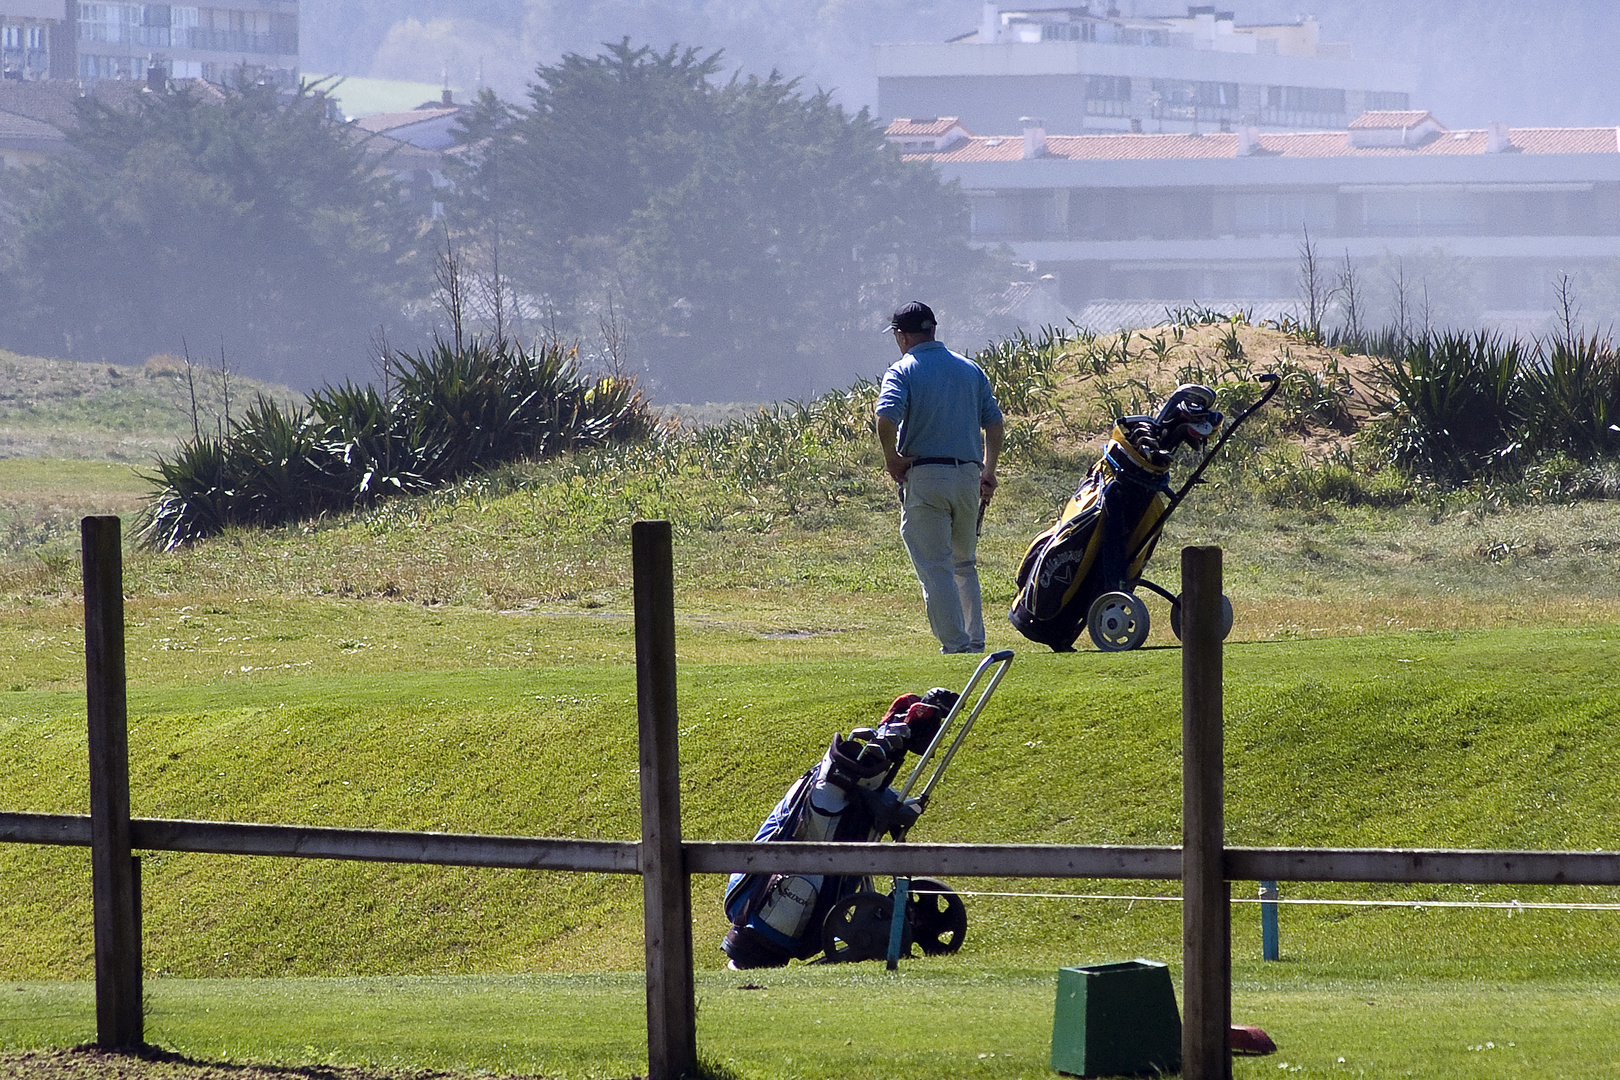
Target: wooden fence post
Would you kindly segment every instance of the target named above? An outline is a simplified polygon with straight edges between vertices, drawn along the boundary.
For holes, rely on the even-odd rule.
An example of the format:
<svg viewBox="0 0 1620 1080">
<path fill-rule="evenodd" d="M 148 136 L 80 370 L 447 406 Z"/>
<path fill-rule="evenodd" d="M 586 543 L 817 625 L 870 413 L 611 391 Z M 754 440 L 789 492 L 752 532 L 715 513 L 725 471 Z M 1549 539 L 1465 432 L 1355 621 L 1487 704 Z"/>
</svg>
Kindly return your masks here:
<svg viewBox="0 0 1620 1080">
<path fill-rule="evenodd" d="M 682 849 L 680 805 L 671 527 L 668 521 L 639 521 L 632 524 L 641 810 L 640 872 L 643 880 L 649 1070 L 649 1080 L 677 1080 L 697 1068 L 690 887 Z"/>
<path fill-rule="evenodd" d="M 134 1049 L 144 1045 L 141 948 L 136 874 L 131 847 L 125 656 L 120 519 L 115 516 L 88 516 L 81 520 L 88 731 L 93 919 L 96 990 L 97 1045 L 109 1049 Z"/>
<path fill-rule="evenodd" d="M 1183 698 L 1183 1001 L 1182 1074 L 1185 1080 L 1230 1080 L 1231 1060 L 1228 1044 L 1230 1023 L 1230 923 L 1229 888 L 1224 876 L 1223 740 L 1222 553 L 1218 546 L 1185 547 L 1182 552 Z"/>
</svg>

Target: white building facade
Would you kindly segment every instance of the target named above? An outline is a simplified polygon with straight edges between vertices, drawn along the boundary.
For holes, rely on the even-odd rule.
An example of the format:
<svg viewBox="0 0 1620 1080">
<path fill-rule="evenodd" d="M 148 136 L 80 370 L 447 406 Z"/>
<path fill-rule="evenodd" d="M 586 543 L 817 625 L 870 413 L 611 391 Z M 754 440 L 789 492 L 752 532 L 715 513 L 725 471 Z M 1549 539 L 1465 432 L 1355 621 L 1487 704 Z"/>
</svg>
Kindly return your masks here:
<svg viewBox="0 0 1620 1080">
<path fill-rule="evenodd" d="M 1055 275 L 1063 302 L 1073 310 L 1105 299 L 1182 303 L 1207 298 L 1265 301 L 1297 296 L 1301 246 L 1307 230 L 1326 264 L 1348 258 L 1364 265 L 1444 257 L 1471 275 L 1484 309 L 1515 310 L 1546 302 L 1548 282 L 1562 273 L 1620 272 L 1620 131 L 1614 128 L 1446 129 L 1425 111 L 1367 113 L 1341 132 L 1267 133 L 1248 127 L 1232 133 L 1056 136 L 1035 128 L 1004 136 L 963 135 L 948 147 L 906 152 L 908 159 L 932 161 L 971 198 L 973 241 L 1007 248 L 1041 275 Z M 888 138 L 899 146 L 916 141 L 917 121 L 895 120 Z"/>
<path fill-rule="evenodd" d="M 0 0 L 0 54 L 8 79 L 143 79 L 151 67 L 161 68 L 170 78 L 228 82 L 240 75 L 289 87 L 297 83 L 299 61 L 298 0 L 219 0 L 202 4 L 99 3 L 86 0 Z M 24 46 L 14 50 L 8 46 L 14 37 Z"/>
<path fill-rule="evenodd" d="M 1091 131 L 1191 132 L 1253 127 L 1290 130 L 1343 128 L 1365 110 L 1407 110 L 1418 83 L 1415 66 L 1350 58 L 1346 47 L 1320 42 L 1317 22 L 1308 16 L 1289 24 L 1245 26 L 1213 7 L 1190 7 L 1185 15 L 1133 19 L 1096 6 L 1012 10 L 987 2 L 979 29 L 943 43 L 878 45 L 873 49 L 878 81 L 878 114 L 887 117 L 954 116 L 974 131 L 1010 131 L 1023 116 L 1041 117 L 1047 130 L 1069 134 Z"/>
</svg>

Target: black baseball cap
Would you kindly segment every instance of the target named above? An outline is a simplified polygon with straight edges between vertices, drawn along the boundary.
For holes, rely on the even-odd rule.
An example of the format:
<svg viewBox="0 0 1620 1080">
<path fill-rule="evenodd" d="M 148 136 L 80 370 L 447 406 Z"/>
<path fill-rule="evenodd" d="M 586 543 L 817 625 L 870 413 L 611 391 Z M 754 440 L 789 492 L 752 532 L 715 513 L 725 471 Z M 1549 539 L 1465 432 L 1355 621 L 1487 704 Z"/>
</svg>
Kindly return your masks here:
<svg viewBox="0 0 1620 1080">
<path fill-rule="evenodd" d="M 885 331 L 898 330 L 905 333 L 917 333 L 933 331 L 937 325 L 934 314 L 929 306 L 919 301 L 911 301 L 895 310 Z"/>
</svg>

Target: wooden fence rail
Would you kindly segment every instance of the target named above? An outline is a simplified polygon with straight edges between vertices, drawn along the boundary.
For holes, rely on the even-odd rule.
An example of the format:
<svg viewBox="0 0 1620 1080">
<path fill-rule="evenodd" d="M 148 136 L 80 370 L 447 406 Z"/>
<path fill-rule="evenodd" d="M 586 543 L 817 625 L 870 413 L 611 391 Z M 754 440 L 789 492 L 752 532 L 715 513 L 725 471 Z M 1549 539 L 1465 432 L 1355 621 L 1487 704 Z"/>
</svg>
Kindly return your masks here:
<svg viewBox="0 0 1620 1080">
<path fill-rule="evenodd" d="M 132 818 L 132 847 L 143 850 L 517 869 L 639 874 L 639 842 L 419 832 L 162 819 Z M 775 873 L 1078 879 L 1180 880 L 1181 848 L 1174 846 L 816 843 L 685 841 L 681 845 L 686 874 Z M 1620 886 L 1620 853 L 1462 849 L 1356 849 L 1226 847 L 1221 858 L 1226 881 L 1319 881 L 1367 883 Z M 90 847 L 90 818 L 86 815 L 0 812 L 0 842 Z"/>
<path fill-rule="evenodd" d="M 1269 848 L 1224 847 L 1219 548 L 1190 548 L 1183 552 L 1184 631 L 1183 674 L 1184 846 L 686 842 L 680 832 L 672 561 L 668 523 L 642 521 L 633 526 L 642 825 L 641 841 L 588 840 L 139 818 L 129 817 L 121 568 L 118 518 L 85 518 L 82 527 L 86 604 L 87 687 L 91 761 L 91 815 L 0 812 L 0 842 L 91 847 L 96 953 L 98 1043 L 125 1048 L 142 1044 L 139 867 L 130 851 L 146 850 L 642 875 L 643 879 L 650 1080 L 675 1080 L 697 1068 L 689 880 L 696 873 L 779 872 L 804 874 L 1181 880 L 1184 903 L 1184 1076 L 1207 1080 L 1231 1076 L 1225 1032 L 1230 999 L 1229 884 L 1232 880 L 1545 885 L 1620 885 L 1620 852 Z"/>
</svg>

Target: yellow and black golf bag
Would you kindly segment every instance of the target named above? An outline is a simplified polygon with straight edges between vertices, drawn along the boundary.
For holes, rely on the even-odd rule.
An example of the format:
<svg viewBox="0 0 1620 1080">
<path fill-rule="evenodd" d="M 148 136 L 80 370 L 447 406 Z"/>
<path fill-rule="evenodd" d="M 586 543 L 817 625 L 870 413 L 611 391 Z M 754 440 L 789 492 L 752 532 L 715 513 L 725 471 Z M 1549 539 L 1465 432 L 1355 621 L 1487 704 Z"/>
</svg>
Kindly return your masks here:
<svg viewBox="0 0 1620 1080">
<path fill-rule="evenodd" d="M 1155 415 L 1118 418 L 1101 457 L 1080 484 L 1055 523 L 1032 541 L 1017 574 L 1018 593 L 1008 616 L 1012 624 L 1025 637 L 1059 651 L 1072 651 L 1081 631 L 1089 628 L 1094 643 L 1107 652 L 1136 648 L 1147 638 L 1147 610 L 1133 590 L 1142 586 L 1165 597 L 1172 605 L 1172 628 L 1179 634 L 1179 599 L 1141 576 L 1168 518 L 1237 427 L 1273 394 L 1279 384 L 1275 375 L 1261 375 L 1268 391 L 1233 420 L 1181 489 L 1172 494 L 1168 476 L 1174 451 L 1184 444 L 1201 449 L 1223 422 L 1211 388 L 1195 384 L 1180 385 Z"/>
</svg>

